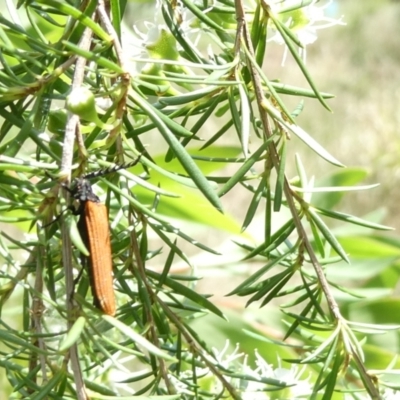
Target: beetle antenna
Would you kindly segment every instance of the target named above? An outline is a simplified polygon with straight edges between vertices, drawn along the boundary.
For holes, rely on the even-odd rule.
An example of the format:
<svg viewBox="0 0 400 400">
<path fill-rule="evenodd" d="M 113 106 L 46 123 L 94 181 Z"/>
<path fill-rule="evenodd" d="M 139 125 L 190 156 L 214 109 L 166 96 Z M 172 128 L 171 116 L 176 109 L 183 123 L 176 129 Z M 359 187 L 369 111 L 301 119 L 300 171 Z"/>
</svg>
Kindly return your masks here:
<svg viewBox="0 0 400 400">
<path fill-rule="evenodd" d="M 117 170 L 125 169 L 129 168 L 138 164 L 143 153 L 140 153 L 138 157 L 134 160 L 132 162 L 120 164 L 121 165 L 113 165 L 106 168 L 91 172 L 82 176 L 82 178 L 87 179 L 91 179 L 100 177 L 119 171 Z"/>
</svg>

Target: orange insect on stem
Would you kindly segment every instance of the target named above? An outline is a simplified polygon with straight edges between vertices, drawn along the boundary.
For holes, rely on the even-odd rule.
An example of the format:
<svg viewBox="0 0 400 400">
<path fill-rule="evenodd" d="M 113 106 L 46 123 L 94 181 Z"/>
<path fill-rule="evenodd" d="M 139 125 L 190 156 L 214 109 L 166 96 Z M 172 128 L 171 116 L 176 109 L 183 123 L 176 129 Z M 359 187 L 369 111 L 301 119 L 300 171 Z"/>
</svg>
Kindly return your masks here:
<svg viewBox="0 0 400 400">
<path fill-rule="evenodd" d="M 112 257 L 108 216 L 107 208 L 93 192 L 89 181 L 85 179 L 78 179 L 76 186 L 72 192 L 75 199 L 79 200 L 80 204 L 77 214 L 80 214 L 80 219 L 78 225 L 81 235 L 90 254 L 88 259 L 89 263 L 89 273 L 92 291 L 95 305 L 99 308 L 106 314 L 113 316 L 116 311 L 116 304 L 113 286 L 112 263 Z"/>
<path fill-rule="evenodd" d="M 95 305 L 108 315 L 114 316 L 116 311 L 116 304 L 113 286 L 112 261 L 112 257 L 109 226 L 107 208 L 93 191 L 89 179 L 100 177 L 137 164 L 141 157 L 141 153 L 137 159 L 129 163 L 121 165 L 115 165 L 99 171 L 86 174 L 75 181 L 74 189 L 66 188 L 79 203 L 79 208 L 73 212 L 80 216 L 78 227 L 81 235 L 90 254 L 88 259 L 89 265 L 89 273 L 92 291 Z"/>
<path fill-rule="evenodd" d="M 93 294 L 95 299 L 95 305 L 102 309 L 104 313 L 112 316 L 115 315 L 116 307 L 113 285 L 112 264 L 112 259 L 109 226 L 107 209 L 104 204 L 90 201 L 85 201 L 84 213 L 81 217 L 84 221 L 88 238 L 87 246 L 90 253 L 89 260 L 90 277 L 92 285 Z"/>
</svg>

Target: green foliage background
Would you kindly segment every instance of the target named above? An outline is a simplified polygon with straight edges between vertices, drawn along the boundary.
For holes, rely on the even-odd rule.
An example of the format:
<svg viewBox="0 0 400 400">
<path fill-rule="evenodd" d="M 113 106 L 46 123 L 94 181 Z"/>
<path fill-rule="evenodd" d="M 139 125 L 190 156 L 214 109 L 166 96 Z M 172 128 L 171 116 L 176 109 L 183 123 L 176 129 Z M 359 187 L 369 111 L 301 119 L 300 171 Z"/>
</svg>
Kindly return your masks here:
<svg viewBox="0 0 400 400">
<path fill-rule="evenodd" d="M 307 71 L 318 87 L 337 96 L 322 94 L 334 111 L 331 115 L 314 98 L 305 97 L 304 110 L 295 121 L 348 169 L 339 169 L 325 161 L 291 133 L 288 141 L 280 120 L 269 113 L 268 118 L 275 123 L 274 137 L 279 163 L 271 166 L 270 151 L 257 108 L 247 53 L 241 48 L 238 72 L 232 67 L 209 69 L 187 48 L 168 66 L 150 63 L 144 76 L 122 64 L 103 24 L 73 10 L 81 8 L 89 16 L 99 5 L 52 1 L 20 2 L 18 12 L 24 25 L 20 27 L 5 14 L 0 17 L 1 72 L 0 77 L 1 258 L 1 288 L 0 364 L 5 398 L 109 398 L 151 396 L 159 398 L 254 398 L 257 389 L 267 398 L 390 398 L 390 388 L 398 389 L 399 315 L 398 290 L 400 243 L 397 234 L 382 234 L 383 224 L 398 227 L 395 178 L 398 174 L 396 125 L 399 84 L 388 80 L 397 69 L 395 31 L 399 7 L 395 2 L 363 2 L 362 11 L 352 2 L 337 2 L 348 25 L 321 31 L 317 43 L 307 49 Z M 43 229 L 69 202 L 59 184 L 86 171 L 133 159 L 142 151 L 141 165 L 98 181 L 94 186 L 109 207 L 119 308 L 116 318 L 104 316 L 92 307 L 86 272 L 76 288 L 76 305 L 65 300 L 69 274 L 80 269 L 79 253 L 68 241 L 78 242 L 74 228 L 75 218 L 66 212 L 60 222 Z M 121 117 L 122 125 L 111 132 L 81 121 L 85 146 L 73 147 L 73 168 L 65 162 L 65 126 L 72 118 L 61 121 L 61 130 L 49 130 L 49 123 L 56 122 L 54 110 L 65 107 L 65 99 L 75 78 L 73 65 L 64 64 L 77 54 L 88 61 L 83 84 L 99 97 L 110 97 L 112 106 L 105 112 L 97 110 L 102 122 L 113 123 Z M 309 97 L 316 97 L 293 58 L 281 68 L 282 46 L 270 45 L 266 54 L 265 73 L 290 111 L 299 107 L 299 98 L 280 91 L 274 79 L 306 89 Z M 226 63 L 234 61 L 235 18 L 208 13 L 213 19 L 201 22 L 220 41 L 217 54 Z M 284 183 L 284 171 L 293 187 L 308 186 L 315 175 L 315 186 L 326 189 L 313 194 L 309 211 L 310 196 L 300 191 L 294 197 L 308 237 L 296 236 Z M 153 6 L 111 1 L 108 11 L 117 34 L 121 28 L 118 15 L 131 27 L 140 15 L 152 15 Z M 317 256 L 331 294 L 341 308 L 337 315 L 302 245 L 308 240 Z M 95 33 L 91 48 L 77 47 L 85 28 L 75 23 L 77 16 Z M 352 187 L 380 182 L 378 189 L 356 192 Z M 173 17 L 174 3 L 164 2 L 164 11 Z M 214 22 L 226 23 L 226 33 L 217 32 Z M 241 135 L 247 123 L 252 134 L 251 141 Z M 271 366 L 268 375 L 260 366 L 260 357 Z M 293 372 L 289 380 L 282 379 L 280 368 Z M 311 392 L 300 393 L 301 382 L 308 382 Z M 246 97 L 253 108 L 247 115 L 243 109 Z M 125 67 L 132 73 L 128 86 L 124 80 Z M 232 12 L 234 4 L 223 2 L 217 4 Z M 118 108 L 127 96 L 127 113 Z M 240 167 L 247 162 L 253 165 L 242 173 Z M 259 31 L 263 32 L 266 20 L 260 19 Z M 72 257 L 69 273 L 65 253 Z M 192 64 L 181 68 L 182 60 L 189 60 Z M 202 68 L 189 71 L 196 61 Z M 260 45 L 257 61 L 264 55 Z M 264 84 L 265 93 L 274 93 Z M 72 17 L 66 25 L 65 13 Z"/>
</svg>

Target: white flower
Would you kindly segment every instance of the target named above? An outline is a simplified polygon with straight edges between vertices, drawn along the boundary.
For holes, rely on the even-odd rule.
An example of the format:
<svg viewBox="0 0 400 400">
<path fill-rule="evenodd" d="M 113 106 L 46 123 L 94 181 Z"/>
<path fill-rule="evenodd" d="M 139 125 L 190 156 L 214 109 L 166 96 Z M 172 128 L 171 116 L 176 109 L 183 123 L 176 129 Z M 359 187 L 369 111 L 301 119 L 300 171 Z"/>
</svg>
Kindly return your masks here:
<svg viewBox="0 0 400 400">
<path fill-rule="evenodd" d="M 302 368 L 299 372 L 297 365 L 292 365 L 290 369 L 278 368 L 274 370 L 274 374 L 275 378 L 289 385 L 294 385 L 288 388 L 292 394 L 294 399 L 307 397 L 311 394 L 313 389 L 308 380 L 301 380 L 300 378 L 304 371 L 306 367 Z"/>
<path fill-rule="evenodd" d="M 164 20 L 162 13 L 162 4 L 161 0 L 157 0 L 151 20 L 137 20 L 133 26 L 133 34 L 126 30 L 122 36 L 122 44 L 124 49 L 129 49 L 128 51 L 132 59 L 146 59 L 153 58 L 158 46 L 159 47 L 164 35 L 173 36 Z M 186 8 L 182 6 L 181 2 L 177 1 L 174 10 L 173 18 L 178 26 L 181 33 L 185 38 L 186 41 L 190 42 L 189 38 L 195 36 L 193 47 L 196 48 L 199 40 L 199 29 L 194 26 L 196 19 L 192 13 Z M 140 65 L 136 70 L 141 71 Z M 179 43 L 177 43 L 177 48 L 180 49 Z M 153 51 L 149 51 L 149 48 L 153 48 Z"/>
<path fill-rule="evenodd" d="M 313 0 L 311 4 L 305 7 L 291 11 L 285 12 L 285 9 L 288 9 L 293 1 L 277 1 L 271 4 L 271 8 L 277 18 L 295 34 L 304 47 L 299 49 L 300 55 L 306 62 L 306 46 L 315 42 L 317 38 L 317 30 L 331 27 L 337 25 L 346 25 L 342 20 L 343 16 L 338 19 L 327 17 L 325 14 L 326 9 L 330 6 L 333 0 L 328 0 L 326 4 L 318 7 L 315 5 L 318 0 Z M 284 40 L 279 32 L 275 27 L 272 27 L 273 36 L 267 40 L 281 44 L 285 44 Z M 283 65 L 286 59 L 287 53 L 287 48 L 285 48 L 285 52 L 283 57 L 282 64 Z"/>
<path fill-rule="evenodd" d="M 305 367 L 299 371 L 297 366 L 292 366 L 291 369 L 287 369 L 279 367 L 275 369 L 262 358 L 257 351 L 255 352 L 256 358 L 256 363 L 257 367 L 254 371 L 247 367 L 245 372 L 261 381 L 260 382 L 253 381 L 249 381 L 246 389 L 243 393 L 242 398 L 246 400 L 252 399 L 257 400 L 269 399 L 266 393 L 262 391 L 265 390 L 265 384 L 261 382 L 263 378 L 276 379 L 289 386 L 289 387 L 283 390 L 289 395 L 291 399 L 300 399 L 310 395 L 312 391 L 312 388 L 308 380 L 301 380 L 301 377 L 306 367 Z"/>
<path fill-rule="evenodd" d="M 229 340 L 226 340 L 226 343 L 223 349 L 220 351 L 214 348 L 212 349 L 215 357 L 218 362 L 223 366 L 227 368 L 236 360 L 243 357 L 245 353 L 239 353 L 239 344 L 236 344 L 235 350 L 229 355 L 226 355 L 226 353 L 229 348 L 230 344 Z"/>
</svg>

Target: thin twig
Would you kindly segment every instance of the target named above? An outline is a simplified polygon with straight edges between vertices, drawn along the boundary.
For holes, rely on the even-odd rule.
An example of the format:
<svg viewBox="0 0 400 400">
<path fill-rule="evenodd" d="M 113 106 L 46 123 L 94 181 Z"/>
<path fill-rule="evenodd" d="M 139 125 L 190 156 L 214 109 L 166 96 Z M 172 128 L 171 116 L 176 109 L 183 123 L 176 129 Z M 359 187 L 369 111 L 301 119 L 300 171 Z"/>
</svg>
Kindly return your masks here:
<svg viewBox="0 0 400 400">
<path fill-rule="evenodd" d="M 374 378 L 377 379 L 376 377 L 372 377 L 367 371 L 363 362 L 358 355 L 357 351 L 353 347 L 352 352 L 352 356 L 357 367 L 359 373 L 364 377 L 363 381 L 367 390 L 367 391 L 371 397 L 372 400 L 383 400 L 383 398 L 380 394 L 378 389 L 377 388 L 376 384 L 374 384 Z"/>
<path fill-rule="evenodd" d="M 285 174 L 284 179 L 284 191 L 287 203 L 293 218 L 299 237 L 309 256 L 314 269 L 332 315 L 337 324 L 347 325 L 346 321 L 342 316 L 338 305 L 334 297 L 326 277 L 309 240 L 307 234 L 297 211 L 293 193 L 287 178 Z M 259 75 L 253 63 L 249 59 L 248 65 L 252 79 L 261 120 L 267 137 L 269 138 L 272 133 L 267 113 L 262 104 L 267 101 L 264 95 Z M 352 343 L 350 352 L 356 363 L 368 391 L 375 400 L 381 398 L 372 378 L 368 374 L 363 363 L 360 359 L 356 350 L 354 349 Z M 244 43 L 254 60 L 254 51 L 245 18 L 244 10 L 241 0 L 235 0 L 238 21 L 243 21 Z M 271 141 L 269 148 L 269 153 L 275 169 L 279 171 L 280 159 L 275 144 Z M 261 0 L 264 10 L 267 6 L 266 12 L 268 15 L 269 6 L 262 0 Z"/>
<path fill-rule="evenodd" d="M 40 245 L 37 250 L 40 253 L 38 258 L 36 256 L 36 263 L 35 292 L 32 299 L 32 320 L 31 322 L 32 330 L 37 336 L 34 340 L 33 344 L 43 351 L 39 355 L 42 374 L 43 378 L 43 382 L 47 382 L 48 379 L 46 369 L 46 359 L 44 353 L 46 346 L 42 336 L 41 338 L 42 330 L 42 325 L 41 323 L 44 309 L 43 298 L 42 300 L 43 290 L 43 269 L 42 260 L 44 260 L 43 251 L 42 247 Z M 33 370 L 35 360 L 32 360 L 32 365 L 30 362 L 30 369 Z"/>
<path fill-rule="evenodd" d="M 107 13 L 104 0 L 98 0 L 97 12 L 102 23 L 107 33 L 109 34 L 113 41 L 113 47 L 116 53 L 117 58 L 119 64 L 124 71 L 127 71 L 125 67 L 126 67 L 125 56 L 124 58 L 123 50 L 116 32 Z"/>
<path fill-rule="evenodd" d="M 339 308 L 330 288 L 321 266 L 309 241 L 303 225 L 299 217 L 288 180 L 285 174 L 284 181 L 284 193 L 296 227 L 300 238 L 303 242 L 309 256 L 318 278 L 331 312 L 336 321 L 343 320 Z M 263 124 L 264 130 L 268 138 L 272 136 L 272 132 L 267 112 L 262 105 L 266 100 L 259 75 L 254 65 L 249 60 L 248 64 L 253 83 L 259 111 L 261 120 Z M 244 10 L 241 0 L 235 0 L 238 21 L 242 21 L 243 25 L 244 41 L 249 53 L 254 57 L 254 51 L 245 18 Z M 275 169 L 279 170 L 280 161 L 278 153 L 274 142 L 272 140 L 269 147 L 270 156 Z"/>
<path fill-rule="evenodd" d="M 174 324 L 178 330 L 183 336 L 194 354 L 199 356 L 211 371 L 235 400 L 240 400 L 240 397 L 233 386 L 229 383 L 216 367 L 211 363 L 206 354 L 204 354 L 196 344 L 194 339 L 171 309 L 157 296 L 147 278 L 146 270 L 140 255 L 139 247 L 135 231 L 133 231 L 131 237 L 133 252 L 135 256 L 137 266 L 140 276 L 146 287 L 147 292 L 151 299 L 152 303 L 160 305 L 164 312 Z M 151 310 L 146 310 L 146 315 L 148 319 L 153 338 L 153 343 L 158 347 L 160 347 L 156 332 L 154 328 L 155 327 L 152 315 L 151 314 Z M 176 393 L 176 389 L 171 386 L 166 367 L 162 359 L 160 362 L 160 368 L 167 387 L 172 393 Z"/>
<path fill-rule="evenodd" d="M 157 297 L 148 281 L 143 261 L 140 254 L 139 246 L 137 238 L 135 229 L 133 229 L 131 235 L 131 239 L 133 254 L 134 254 L 138 272 L 139 272 L 141 279 L 144 284 L 152 302 L 157 304 Z M 158 338 L 156 330 L 156 326 L 151 309 L 150 309 L 144 304 L 146 314 L 146 318 L 149 324 L 150 333 L 151 341 L 156 347 L 161 348 L 160 342 Z M 171 383 L 168 374 L 168 370 L 166 365 L 163 359 L 158 359 L 159 363 L 161 374 L 168 390 L 169 394 L 176 394 L 176 389 Z M 135 222 L 131 220 L 131 225 L 135 227 Z"/>
<path fill-rule="evenodd" d="M 157 296 L 147 278 L 146 270 L 140 255 L 139 247 L 135 231 L 133 231 L 131 237 L 133 252 L 135 256 L 138 271 L 149 295 L 152 303 L 160 305 L 164 312 L 174 324 L 178 330 L 183 336 L 191 349 L 193 354 L 199 356 L 214 375 L 221 383 L 225 389 L 229 392 L 233 399 L 240 400 L 240 396 L 235 389 L 226 379 L 221 373 L 196 344 L 194 339 L 171 309 Z M 160 348 L 160 346 L 155 329 L 155 325 L 151 311 L 146 309 L 146 315 L 149 322 L 152 336 L 152 341 L 156 346 Z M 166 386 L 171 393 L 176 393 L 176 389 L 172 386 L 168 376 L 167 369 L 163 360 L 160 360 L 160 367 Z"/>
<path fill-rule="evenodd" d="M 225 377 L 213 363 L 209 360 L 208 355 L 203 352 L 197 345 L 194 338 L 192 336 L 187 330 L 180 320 L 173 311 L 169 308 L 167 304 L 163 302 L 160 298 L 157 298 L 157 303 L 161 306 L 165 313 L 174 324 L 179 331 L 185 339 L 194 354 L 200 357 L 216 378 L 220 381 L 223 386 L 235 400 L 240 400 L 241 397 L 234 387 L 227 381 Z"/>
<path fill-rule="evenodd" d="M 65 274 L 66 288 L 66 298 L 68 321 L 67 320 L 69 330 L 75 321 L 74 314 L 74 302 L 73 295 L 74 287 L 72 257 L 72 245 L 67 226 L 62 219 L 63 222 L 61 226 L 62 240 L 63 245 L 62 250 L 62 257 Z M 71 178 L 71 173 L 75 136 L 79 131 L 77 129 L 79 122 L 78 116 L 68 113 L 63 146 L 63 151 L 61 165 L 61 173 L 64 183 L 69 185 Z M 78 400 L 88 400 L 88 396 L 86 392 L 79 360 L 78 350 L 75 343 L 70 349 L 69 354 L 72 369 L 74 374 L 74 378 Z M 87 61 L 82 57 L 78 57 L 76 62 L 74 75 L 72 83 L 72 90 L 81 86 L 84 78 L 84 69 Z M 85 29 L 79 45 L 82 49 L 89 49 L 91 41 L 92 33 L 91 29 Z M 69 194 L 66 190 L 62 192 L 65 197 L 67 202 L 69 201 Z M 78 142 L 84 143 L 79 137 Z"/>
<path fill-rule="evenodd" d="M 34 291 L 32 297 L 31 322 L 31 329 L 33 333 L 32 340 L 32 345 L 37 347 L 43 351 L 36 353 L 37 352 L 32 352 L 29 359 L 29 373 L 33 374 L 37 367 L 38 357 L 40 360 L 40 365 L 43 383 L 48 381 L 48 376 L 46 366 L 46 359 L 45 354 L 46 346 L 42 335 L 42 319 L 44 308 L 42 296 L 43 292 L 43 271 L 42 260 L 44 259 L 43 255 L 37 256 L 37 253 L 31 252 L 26 264 L 36 263 L 36 273 L 34 287 Z M 32 381 L 36 383 L 37 381 L 37 371 L 32 377 Z M 28 393 L 33 393 L 34 389 L 28 389 Z M 41 246 L 39 246 L 37 252 L 41 252 Z M 24 267 L 22 270 L 28 271 L 28 268 Z M 16 282 L 18 282 L 18 276 L 17 278 Z"/>
<path fill-rule="evenodd" d="M 119 77 L 119 84 L 121 85 L 121 89 L 122 94 L 116 105 L 115 118 L 119 122 L 111 131 L 108 139 L 108 143 L 111 143 L 116 140 L 117 151 L 120 156 L 119 163 L 125 162 L 122 158 L 123 151 L 122 144 L 122 138 L 118 134 L 120 130 L 123 117 L 126 110 L 126 105 L 128 90 L 130 84 L 131 78 L 126 66 L 127 65 L 120 41 L 108 14 L 105 5 L 104 0 L 99 0 L 97 10 L 100 20 L 108 34 L 109 34 L 113 41 L 113 45 L 119 65 L 124 72 Z"/>
</svg>

